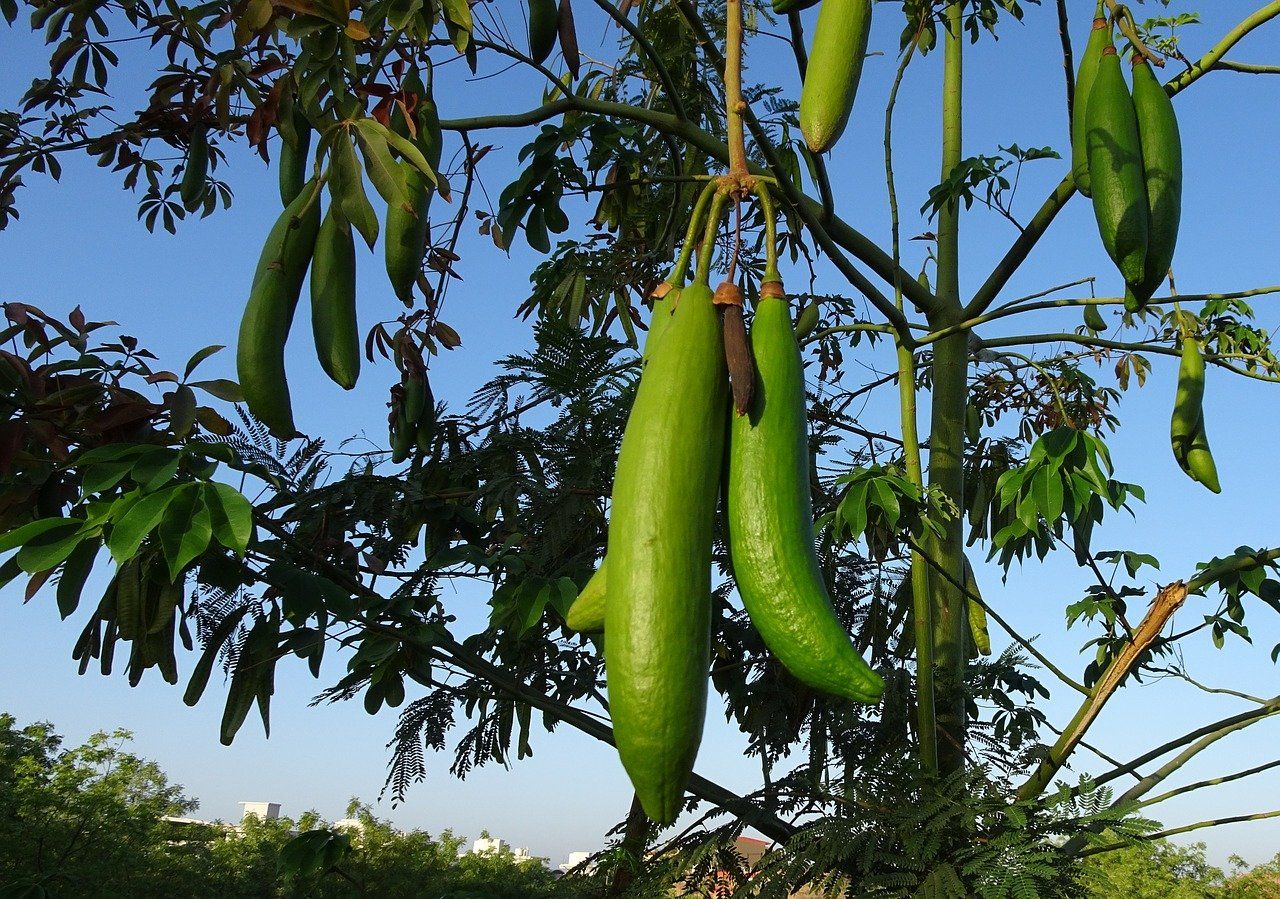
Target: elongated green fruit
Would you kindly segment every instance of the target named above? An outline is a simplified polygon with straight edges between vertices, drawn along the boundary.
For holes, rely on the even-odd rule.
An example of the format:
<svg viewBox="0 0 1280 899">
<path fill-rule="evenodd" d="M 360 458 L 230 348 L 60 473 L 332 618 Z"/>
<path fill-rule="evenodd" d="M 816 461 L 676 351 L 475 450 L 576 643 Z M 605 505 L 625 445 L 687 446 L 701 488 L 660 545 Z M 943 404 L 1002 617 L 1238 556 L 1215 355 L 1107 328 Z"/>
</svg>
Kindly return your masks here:
<svg viewBox="0 0 1280 899">
<path fill-rule="evenodd" d="M 429 211 L 435 187 L 423 172 L 407 160 L 398 162 L 410 208 L 389 205 L 386 218 L 384 257 L 389 280 L 397 297 L 408 306 L 413 303 L 413 288 L 420 273 L 429 235 Z M 416 142 L 433 170 L 438 169 L 442 148 L 439 120 L 430 91 L 415 70 L 405 78 L 405 89 L 419 98 L 415 112 Z M 406 138 L 411 135 L 398 108 L 392 127 Z"/>
<path fill-rule="evenodd" d="M 356 266 L 354 240 L 351 227 L 335 206 L 331 205 L 317 234 L 310 286 L 312 322 L 317 355 L 326 375 L 346 390 L 355 387 L 360 368 L 360 341 L 356 308 Z"/>
<path fill-rule="evenodd" d="M 1219 493 L 1221 489 L 1216 467 L 1208 443 L 1203 420 L 1203 399 L 1205 380 L 1205 365 L 1199 342 L 1190 338 L 1184 338 L 1182 348 L 1177 389 L 1171 423 L 1171 444 L 1175 458 L 1181 468 L 1193 479 L 1201 483 L 1215 493 Z"/>
<path fill-rule="evenodd" d="M 1096 305 L 1085 305 L 1083 314 L 1085 326 L 1095 333 L 1101 332 L 1107 329 L 1106 322 L 1099 309 Z"/>
<path fill-rule="evenodd" d="M 647 361 L 660 343 L 672 320 L 680 299 L 682 288 L 670 286 L 667 282 L 663 282 L 667 289 L 659 296 L 655 291 L 653 307 L 649 328 L 642 354 L 643 359 Z"/>
<path fill-rule="evenodd" d="M 413 287 L 420 273 L 429 233 L 429 211 L 432 195 L 432 187 L 427 177 L 410 162 L 402 161 L 397 164 L 401 172 L 410 209 L 389 204 L 386 217 L 384 254 L 387 273 L 396 296 L 408 306 L 413 302 Z"/>
<path fill-rule="evenodd" d="M 292 127 L 289 131 L 291 136 L 286 137 L 283 131 L 278 164 L 278 184 L 282 202 L 286 207 L 298 196 L 307 180 L 310 160 L 311 127 L 307 119 L 292 106 L 290 112 Z"/>
<path fill-rule="evenodd" d="M 1149 227 L 1149 214 L 1136 112 L 1109 32 L 1087 107 L 1087 143 L 1093 204 L 1102 242 L 1130 289 L 1141 284 L 1145 277 Z"/>
<path fill-rule="evenodd" d="M 607 558 L 602 560 L 596 571 L 584 586 L 566 614 L 566 623 L 570 629 L 582 633 L 602 633 L 605 626 L 605 610 Z M 672 320 L 682 289 L 663 281 L 664 290 L 654 292 L 653 310 L 643 352 L 643 359 L 648 360 L 661 341 Z"/>
<path fill-rule="evenodd" d="M 320 181 L 313 179 L 281 214 L 268 236 L 258 264 L 240 328 L 237 349 L 237 370 L 240 386 L 250 411 L 280 438 L 291 438 L 296 434 L 284 364 L 284 349 L 307 269 L 311 260 L 320 223 L 319 193 Z"/>
<path fill-rule="evenodd" d="M 1087 131 L 1087 106 L 1103 50 L 1108 42 L 1110 33 L 1102 0 L 1098 0 L 1090 34 L 1077 71 L 1072 116 L 1072 156 L 1073 178 L 1078 190 L 1086 197 L 1092 196 L 1086 137 Z"/>
<path fill-rule="evenodd" d="M 1146 59 L 1136 55 L 1133 73 L 1133 97 L 1140 137 L 1150 219 L 1150 226 L 1144 280 L 1132 290 L 1140 304 L 1145 305 L 1167 276 L 1173 260 L 1180 222 L 1182 199 L 1182 148 L 1176 115 L 1170 98 Z"/>
<path fill-rule="evenodd" d="M 1222 491 L 1215 463 L 1207 439 L 1202 412 L 1193 435 L 1187 455 L 1187 469 L 1192 478 L 1217 495 Z"/>
<path fill-rule="evenodd" d="M 188 155 L 179 190 L 180 196 L 186 209 L 191 212 L 198 206 L 205 193 L 209 151 L 206 128 L 198 127 L 191 133 Z"/>
<path fill-rule="evenodd" d="M 1182 345 L 1175 400 L 1171 421 L 1171 443 L 1174 455 L 1180 466 L 1186 470 L 1186 460 L 1194 434 L 1201 417 L 1205 377 L 1205 365 L 1198 342 L 1190 338 L 1184 338 Z"/>
<path fill-rule="evenodd" d="M 415 438 L 417 449 L 424 454 L 430 453 L 436 432 L 437 420 L 437 412 L 433 393 L 427 373 L 424 372 L 421 379 L 422 391 L 422 409 L 415 423 L 416 434 Z"/>
<path fill-rule="evenodd" d="M 692 770 L 703 730 L 708 686 L 710 623 L 710 568 L 713 521 L 719 492 L 728 387 L 718 315 L 712 305 L 712 291 L 704 280 L 685 288 L 670 325 L 645 367 L 623 437 L 612 496 L 612 518 L 609 532 L 605 656 L 609 702 L 618 752 L 647 815 L 661 823 L 671 823 L 680 811 L 686 781 Z"/>
<path fill-rule="evenodd" d="M 605 603 L 607 584 L 607 557 L 601 563 L 596 571 L 584 586 L 566 614 L 566 624 L 572 630 L 582 633 L 594 633 L 603 632 L 605 625 Z"/>
<path fill-rule="evenodd" d="M 775 14 L 782 15 L 807 9 L 817 4 L 820 0 L 772 0 L 772 9 Z"/>
<path fill-rule="evenodd" d="M 744 606 L 767 647 L 795 677 L 818 690 L 862 702 L 877 702 L 884 688 L 883 680 L 863 661 L 835 613 L 825 586 L 815 551 L 810 485 L 810 455 L 806 429 L 803 365 L 785 297 L 769 297 L 762 291 L 750 335 L 757 368 L 756 390 L 748 415 L 734 416 L 731 425 L 726 519 L 735 578 Z"/>
<path fill-rule="evenodd" d="M 835 144 L 846 126 L 853 106 L 866 54 L 871 23 L 872 0 L 823 0 L 817 20 L 799 107 L 800 126 L 810 150 L 816 153 L 826 152 Z"/>
<path fill-rule="evenodd" d="M 556 0 L 529 0 L 529 45 L 530 55 L 536 63 L 542 63 L 548 58 L 554 48 L 558 32 L 558 14 Z"/>
</svg>

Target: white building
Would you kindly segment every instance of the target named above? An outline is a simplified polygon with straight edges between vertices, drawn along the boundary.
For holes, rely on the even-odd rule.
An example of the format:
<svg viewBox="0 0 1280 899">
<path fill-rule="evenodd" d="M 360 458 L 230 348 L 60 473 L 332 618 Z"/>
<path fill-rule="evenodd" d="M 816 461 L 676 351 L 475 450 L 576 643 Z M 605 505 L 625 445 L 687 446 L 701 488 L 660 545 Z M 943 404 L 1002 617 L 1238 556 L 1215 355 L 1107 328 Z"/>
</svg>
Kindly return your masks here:
<svg viewBox="0 0 1280 899">
<path fill-rule="evenodd" d="M 568 861 L 557 866 L 561 872 L 567 873 L 577 868 L 584 863 L 590 858 L 591 853 L 584 851 L 573 851 L 568 854 Z"/>
</svg>

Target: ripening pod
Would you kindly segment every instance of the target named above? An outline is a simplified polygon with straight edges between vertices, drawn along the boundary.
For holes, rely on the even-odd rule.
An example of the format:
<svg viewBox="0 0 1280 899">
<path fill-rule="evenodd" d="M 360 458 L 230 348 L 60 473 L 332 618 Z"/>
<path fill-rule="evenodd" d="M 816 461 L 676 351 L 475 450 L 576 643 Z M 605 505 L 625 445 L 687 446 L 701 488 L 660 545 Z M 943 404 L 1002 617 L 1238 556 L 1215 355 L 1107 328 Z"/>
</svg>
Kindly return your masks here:
<svg viewBox="0 0 1280 899">
<path fill-rule="evenodd" d="M 199 205 L 205 194 L 209 155 L 207 128 L 199 125 L 192 130 L 186 164 L 180 186 L 180 197 L 187 211 L 194 211 Z"/>
<path fill-rule="evenodd" d="M 556 0 L 529 0 L 528 20 L 529 52 L 534 61 L 540 64 L 546 60 L 554 49 L 559 28 L 558 21 L 558 12 Z"/>
<path fill-rule="evenodd" d="M 1144 279 L 1132 289 L 1139 303 L 1145 305 L 1168 275 L 1174 254 L 1180 222 L 1182 191 L 1182 150 L 1179 130 L 1172 102 L 1148 61 L 1135 52 L 1133 72 L 1133 99 L 1139 130 L 1149 212 L 1149 236 Z"/>
<path fill-rule="evenodd" d="M 1130 299 L 1134 288 L 1144 283 L 1149 236 L 1149 209 L 1136 110 L 1122 71 L 1119 58 L 1109 32 L 1087 106 L 1087 144 L 1093 205 L 1102 243 L 1130 289 L 1127 305 L 1138 309 L 1137 299 Z"/>
<path fill-rule="evenodd" d="M 1086 138 L 1087 108 L 1089 96 L 1093 86 L 1102 53 L 1109 40 L 1110 31 L 1102 0 L 1098 0 L 1091 32 L 1078 68 L 1075 86 L 1071 126 L 1072 134 L 1072 173 L 1077 188 L 1086 198 L 1092 195 Z"/>
<path fill-rule="evenodd" d="M 846 127 L 854 102 L 866 54 L 871 24 L 872 0 L 825 0 L 820 8 L 799 105 L 800 126 L 810 151 L 823 154 L 834 145 Z"/>
</svg>

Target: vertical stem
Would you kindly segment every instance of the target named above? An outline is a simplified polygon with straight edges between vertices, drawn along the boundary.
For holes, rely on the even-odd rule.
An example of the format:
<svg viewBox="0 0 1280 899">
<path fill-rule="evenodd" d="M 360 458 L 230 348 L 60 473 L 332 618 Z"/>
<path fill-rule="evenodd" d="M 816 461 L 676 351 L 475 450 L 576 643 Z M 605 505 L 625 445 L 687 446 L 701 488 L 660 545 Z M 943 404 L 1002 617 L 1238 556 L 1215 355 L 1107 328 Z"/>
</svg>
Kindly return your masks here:
<svg viewBox="0 0 1280 899">
<path fill-rule="evenodd" d="M 927 773 L 936 773 L 938 769 L 937 725 L 935 715 L 935 671 L 932 599 L 928 566 L 918 552 L 913 552 L 909 575 L 912 584 L 914 639 L 916 648 L 917 726 L 921 767 Z M 916 367 L 912 350 L 899 340 L 897 344 L 898 368 L 904 459 L 908 479 L 919 488 L 924 484 L 917 420 Z"/>
<path fill-rule="evenodd" d="M 726 45 L 724 78 L 726 90 L 726 110 L 729 141 L 730 171 L 731 175 L 744 175 L 748 173 L 745 145 L 743 114 L 745 107 L 742 92 L 743 17 L 741 0 L 727 0 L 726 19 Z"/>
<path fill-rule="evenodd" d="M 962 516 L 964 505 L 963 460 L 967 399 L 968 331 L 959 331 L 934 345 L 929 471 L 930 484 L 955 507 L 942 534 L 929 536 L 929 553 L 952 578 L 932 578 L 932 617 L 934 639 L 939 769 L 944 775 L 960 770 L 964 764 L 965 732 L 964 666 L 967 620 L 965 598 L 956 585 L 964 582 Z M 962 158 L 962 55 L 963 49 L 962 0 L 951 0 L 945 9 L 942 179 L 945 183 Z M 940 210 L 938 228 L 937 294 L 941 309 L 935 317 L 953 324 L 961 315 L 959 279 L 959 206 L 953 200 Z"/>
<path fill-rule="evenodd" d="M 918 754 L 922 770 L 935 775 L 938 769 L 937 732 L 935 709 L 933 631 L 929 570 L 920 553 L 913 550 L 909 576 L 911 580 L 914 641 L 916 652 L 916 665 Z M 911 483 L 922 490 L 924 485 L 917 417 L 916 367 L 912 348 L 906 341 L 907 333 L 895 333 L 898 362 L 901 425 L 906 473 Z M 892 135 L 893 115 L 899 90 L 916 49 L 919 36 L 918 30 L 916 37 L 903 52 L 886 107 L 884 133 L 886 181 L 890 206 L 892 245 L 894 264 L 894 302 L 899 311 L 904 307 L 900 267 L 900 219 L 893 164 Z"/>
</svg>

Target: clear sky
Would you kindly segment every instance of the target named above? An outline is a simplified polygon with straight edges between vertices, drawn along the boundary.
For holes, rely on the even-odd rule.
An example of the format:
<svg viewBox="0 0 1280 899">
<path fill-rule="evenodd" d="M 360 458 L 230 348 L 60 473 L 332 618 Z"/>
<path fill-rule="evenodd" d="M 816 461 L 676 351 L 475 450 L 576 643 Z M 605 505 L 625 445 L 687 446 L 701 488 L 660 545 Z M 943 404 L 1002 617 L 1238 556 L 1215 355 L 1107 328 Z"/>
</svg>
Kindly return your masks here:
<svg viewBox="0 0 1280 899">
<path fill-rule="evenodd" d="M 200 802 L 205 816 L 234 818 L 241 800 L 278 800 L 290 815 L 311 807 L 330 818 L 341 817 L 349 796 L 375 800 L 384 778 L 393 714 L 368 717 L 358 703 L 307 708 L 309 698 L 341 674 L 333 665 L 319 686 L 299 666 L 281 666 L 269 742 L 252 719 L 229 749 L 216 741 L 222 698 L 213 687 L 194 711 L 153 674 L 132 691 L 122 676 L 78 678 L 69 654 L 84 617 L 62 624 L 48 594 L 23 606 L 19 587 L 0 592 L 0 707 L 24 720 L 50 719 L 74 741 L 97 729 L 129 728 L 140 753 L 155 759 Z M 84 160 L 68 164 L 60 184 L 33 175 L 20 196 L 21 219 L 0 235 L 0 299 L 26 301 L 60 314 L 80 303 L 91 318 L 117 320 L 172 368 L 207 343 L 232 344 L 262 239 L 279 210 L 274 175 L 241 143 L 219 173 L 236 191 L 233 209 L 181 225 L 177 235 L 146 233 L 116 178 Z M 1273 464 L 1277 387 L 1210 373 L 1206 417 L 1225 488 L 1216 498 L 1180 474 L 1168 449 L 1168 416 L 1174 388 L 1170 361 L 1156 357 L 1154 376 L 1123 405 L 1124 430 L 1110 440 L 1119 479 L 1143 484 L 1149 497 L 1136 519 L 1114 514 L 1094 545 L 1153 552 L 1161 561 L 1160 583 L 1189 575 L 1196 563 L 1243 545 L 1276 545 L 1280 476 Z M 1277 222 L 1280 78 L 1214 72 L 1177 99 L 1186 156 L 1186 192 L 1176 271 L 1181 292 L 1233 290 L 1280 283 L 1280 227 Z M 563 726 L 554 735 L 534 734 L 535 757 L 506 770 L 492 764 L 459 783 L 447 774 L 451 753 L 432 758 L 429 778 L 396 810 L 386 801 L 375 809 L 400 825 L 477 836 L 482 828 L 559 863 L 571 849 L 596 849 L 629 804 L 630 788 L 610 749 Z M 1025 3 L 1025 24 L 1003 19 L 998 43 L 986 36 L 966 53 L 966 155 L 994 154 L 1002 144 L 1069 150 L 1055 12 Z M 432 366 L 437 396 L 457 405 L 490 376 L 492 360 L 529 345 L 529 325 L 511 318 L 539 258 L 519 241 L 509 257 L 469 232 L 461 243 L 463 282 L 451 287 L 443 318 L 460 332 L 464 346 Z M 851 125 L 830 159 L 841 214 L 875 239 L 888 241 L 881 128 L 902 19 L 896 4 L 878 4 L 871 50 Z M 1063 634 L 1063 608 L 1080 597 L 1086 582 L 1067 558 L 1012 571 L 1003 587 L 997 568 L 977 566 L 985 597 L 1071 673 L 1083 671 L 1083 630 Z M 1242 701 L 1165 683 L 1121 691 L 1091 734 L 1091 741 L 1121 759 L 1244 707 Z M 386 364 L 366 370 L 357 389 L 346 395 L 323 377 L 302 334 L 289 346 L 289 369 L 299 427 L 336 440 L 361 431 L 385 441 L 385 389 L 394 374 Z M 899 100 L 894 146 L 906 237 L 929 227 L 916 213 L 937 177 L 939 52 L 912 65 Z M 1097 274 L 1100 294 L 1116 294 L 1121 285 L 1099 244 L 1088 202 L 1076 197 L 1002 296 L 1009 298 Z M 1186 664 L 1203 681 L 1270 697 L 1279 678 L 1267 655 L 1280 636 L 1276 614 L 1257 603 L 1248 609 L 1256 646 L 1233 642 L 1216 652 L 1204 636 L 1187 649 Z M 462 65 L 442 66 L 437 97 L 445 118 L 536 106 L 541 86 L 502 78 L 469 80 Z M 1151 813 L 1171 825 L 1279 806 L 1280 774 L 1271 772 L 1157 807 Z M 1280 722 L 1266 722 L 1223 741 L 1182 772 L 1177 784 L 1275 759 Z M 742 755 L 743 741 L 713 707 L 698 770 L 730 787 L 755 788 L 759 763 Z M 977 208 L 963 218 L 963 286 L 972 291 L 1016 234 L 1009 222 Z M 24 28 L 0 29 L 0 105 L 11 108 L 32 77 L 43 75 L 47 51 Z M 1260 3 L 1256 0 L 1174 0 L 1171 10 L 1200 10 L 1204 24 L 1183 31 L 1184 52 L 1195 58 Z M 1280 851 L 1280 823 L 1271 821 L 1202 832 L 1217 863 L 1234 851 L 1257 863 Z M 361 324 L 397 314 L 378 255 L 360 254 Z M 796 96 L 796 79 L 781 45 L 761 38 L 750 48 L 748 80 L 779 81 Z M 1065 162 L 1045 160 L 1025 169 L 1014 212 L 1026 220 L 1064 173 Z M 529 133 L 476 135 L 498 147 L 486 165 L 488 195 L 495 198 L 510 177 L 512 160 Z M 588 58 L 612 58 L 614 37 L 593 10 L 578 10 L 580 39 Z M 1273 23 L 1230 55 L 1236 60 L 1273 63 L 1280 23 Z M 471 588 L 453 604 L 462 632 L 482 626 L 488 595 Z M 153 70 L 135 67 L 116 76 L 121 108 L 132 108 Z M 1063 311 L 1026 323 L 1027 330 L 1072 330 L 1078 313 Z M 1070 691 L 1057 687 L 1045 708 L 1060 726 L 1075 707 Z M 1094 0 L 1069 0 L 1075 40 L 1082 43 Z M 231 350 L 205 363 L 207 376 L 234 376 Z M 893 427 L 893 410 L 873 401 L 864 422 Z M 1184 628 L 1212 609 L 1194 597 L 1177 619 Z M 1276 298 L 1261 297 L 1262 325 L 1274 326 Z M 922 246 L 908 243 L 903 256 L 908 270 L 918 269 Z M 859 351 L 857 362 L 883 369 L 884 355 Z M 825 271 L 818 290 L 848 292 Z M 146 53 L 123 44 L 125 65 Z"/>
</svg>

